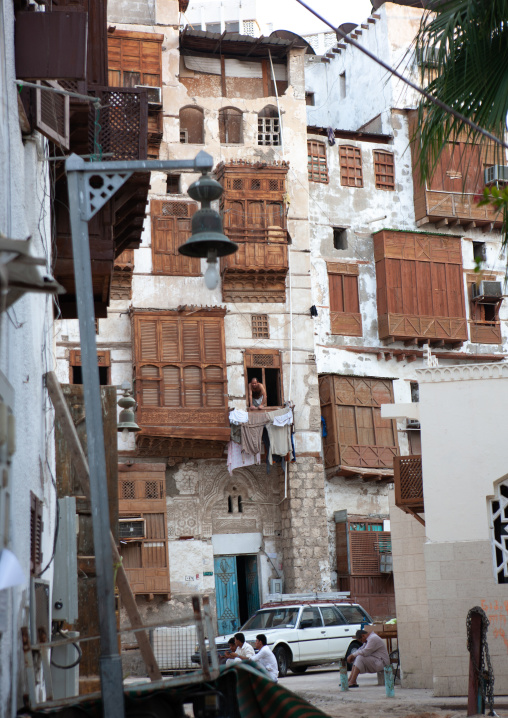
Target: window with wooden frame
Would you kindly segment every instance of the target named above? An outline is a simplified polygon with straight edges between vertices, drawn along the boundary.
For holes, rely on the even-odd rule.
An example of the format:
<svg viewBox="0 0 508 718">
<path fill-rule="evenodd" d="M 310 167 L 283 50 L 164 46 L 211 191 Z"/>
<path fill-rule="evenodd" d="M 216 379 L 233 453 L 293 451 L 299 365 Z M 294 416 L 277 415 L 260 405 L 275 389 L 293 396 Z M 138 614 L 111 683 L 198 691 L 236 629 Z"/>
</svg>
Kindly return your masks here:
<svg viewBox="0 0 508 718">
<path fill-rule="evenodd" d="M 375 184 L 376 188 L 384 190 L 395 191 L 394 154 L 391 152 L 376 150 L 375 149 L 374 154 Z"/>
<path fill-rule="evenodd" d="M 245 351 L 244 358 L 244 364 L 246 388 L 246 396 L 248 400 L 249 391 L 248 385 L 253 378 L 256 378 L 265 388 L 267 396 L 267 407 L 282 407 L 284 402 L 283 393 L 283 385 L 281 371 L 282 366 L 281 359 L 281 355 L 278 350 L 260 349 L 251 349 Z"/>
<path fill-rule="evenodd" d="M 231 107 L 227 108 L 221 108 L 219 111 L 219 135 L 221 144 L 243 144 L 243 114 L 241 110 Z"/>
<path fill-rule="evenodd" d="M 475 300 L 475 288 L 479 279 L 479 275 L 474 273 L 467 273 L 466 278 L 469 296 L 470 318 L 470 339 L 473 343 L 496 344 L 501 344 L 502 340 L 501 333 L 501 323 L 499 319 L 499 310 L 503 299 L 491 299 L 482 297 Z M 494 274 L 482 272 L 481 279 L 487 281 L 495 281 L 499 278 Z"/>
<path fill-rule="evenodd" d="M 341 181 L 341 185 L 346 186 L 361 188 L 363 187 L 362 157 L 360 149 L 352 146 L 342 145 L 339 148 L 340 173 Z"/>
<path fill-rule="evenodd" d="M 273 106 L 267 106 L 258 113 L 258 145 L 264 145 L 279 146 L 281 143 L 280 131 L 281 133 L 279 114 L 277 108 Z"/>
<path fill-rule="evenodd" d="M 359 302 L 358 279 L 359 269 L 357 264 L 335 263 L 328 262 L 327 266 L 329 285 L 330 313 L 331 333 L 336 335 L 353 336 L 362 336 L 362 321 Z"/>
<path fill-rule="evenodd" d="M 116 30 L 108 35 L 108 82 L 111 87 L 134 87 L 138 85 L 145 85 L 153 87 L 162 87 L 162 43 L 165 36 L 158 34 Z"/>
<path fill-rule="evenodd" d="M 41 573 L 42 567 L 42 561 L 43 559 L 42 550 L 43 516 L 43 505 L 41 500 L 32 492 L 30 492 L 30 573 L 33 577 Z"/>
<path fill-rule="evenodd" d="M 137 421 L 145 434 L 223 440 L 228 423 L 227 404 L 227 384 L 224 331 L 224 308 L 201 309 L 197 308 L 186 308 L 182 311 L 134 312 L 133 321 L 136 396 L 138 404 Z"/>
<path fill-rule="evenodd" d="M 307 144 L 308 150 L 308 179 L 315 182 L 328 183 L 329 180 L 328 175 L 326 149 L 326 145 L 321 142 L 308 140 Z"/>
<path fill-rule="evenodd" d="M 188 144 L 204 144 L 204 113 L 202 108 L 195 106 L 188 106 L 181 109 L 179 113 L 180 127 L 180 142 Z"/>
<path fill-rule="evenodd" d="M 267 314 L 253 314 L 251 318 L 252 326 L 252 338 L 269 338 L 269 322 Z"/>
<path fill-rule="evenodd" d="M 201 276 L 201 262 L 199 258 L 186 257 L 178 252 L 178 248 L 185 243 L 191 234 L 191 218 L 198 208 L 195 202 L 156 200 L 152 199 L 150 208 L 151 214 L 152 248 L 152 257 L 153 273 L 172 276 Z"/>
<path fill-rule="evenodd" d="M 351 472 L 353 468 L 360 474 L 362 470 L 373 469 L 393 469 L 393 457 L 398 454 L 398 442 L 395 420 L 381 418 L 381 404 L 393 403 L 393 383 L 391 379 L 380 379 L 361 377 L 330 375 L 322 375 L 319 380 L 321 411 L 327 425 L 327 435 L 323 441 L 324 445 L 325 467 L 330 468 L 339 466 L 343 472 Z"/>
<path fill-rule="evenodd" d="M 118 473 L 119 483 L 118 495 L 119 499 L 119 531 L 120 555 L 134 594 L 166 594 L 169 599 L 170 583 L 168 556 L 168 531 L 166 513 L 165 480 L 165 464 L 135 464 L 128 466 L 120 464 Z"/>
<path fill-rule="evenodd" d="M 109 385 L 111 382 L 111 359 L 109 350 L 98 350 L 97 353 L 99 372 L 99 379 L 100 385 Z M 69 367 L 70 372 L 69 383 L 72 384 L 82 384 L 81 351 L 79 350 L 70 350 Z"/>
</svg>

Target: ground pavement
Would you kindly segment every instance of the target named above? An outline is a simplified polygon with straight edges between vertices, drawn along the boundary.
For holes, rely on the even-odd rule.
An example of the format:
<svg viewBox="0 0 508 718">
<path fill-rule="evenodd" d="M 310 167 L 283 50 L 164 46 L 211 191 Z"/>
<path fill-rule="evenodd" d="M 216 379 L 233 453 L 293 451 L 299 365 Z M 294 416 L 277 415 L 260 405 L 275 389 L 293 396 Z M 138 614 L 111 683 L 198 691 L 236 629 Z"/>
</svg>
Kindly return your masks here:
<svg viewBox="0 0 508 718">
<path fill-rule="evenodd" d="M 377 675 L 361 675 L 358 679 L 359 687 L 342 693 L 339 684 L 339 668 L 318 669 L 310 669 L 303 675 L 289 674 L 279 681 L 283 686 L 296 693 L 333 718 L 386 718 L 392 716 L 399 718 L 462 718 L 466 716 L 467 697 L 454 697 L 450 698 L 434 697 L 430 689 L 404 689 L 399 686 L 395 686 L 395 698 L 386 698 L 384 686 L 377 686 Z M 508 696 L 498 696 L 495 703 L 496 714 L 502 718 L 508 718 Z"/>
</svg>

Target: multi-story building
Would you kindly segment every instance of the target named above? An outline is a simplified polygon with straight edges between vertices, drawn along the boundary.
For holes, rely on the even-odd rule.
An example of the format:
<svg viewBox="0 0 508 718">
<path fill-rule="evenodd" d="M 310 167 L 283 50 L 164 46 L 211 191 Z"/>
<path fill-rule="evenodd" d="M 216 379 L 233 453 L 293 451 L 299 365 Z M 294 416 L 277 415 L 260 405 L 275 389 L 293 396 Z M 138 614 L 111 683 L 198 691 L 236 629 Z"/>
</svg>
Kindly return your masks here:
<svg viewBox="0 0 508 718">
<path fill-rule="evenodd" d="M 501 298 L 506 259 L 501 250 L 501 219 L 491 207 L 477 207 L 478 198 L 495 165 L 495 152 L 481 164 L 479 148 L 460 142 L 445 149 L 431 183 L 425 185 L 418 176 L 416 107 L 419 98 L 349 42 L 340 40 L 326 56 L 306 56 L 306 77 L 313 302 L 317 307 L 315 352 L 320 385 L 320 402 L 327 435 L 323 440 L 331 562 L 337 566 L 339 588 L 350 588 L 368 607 L 387 600 L 393 611 L 394 588 L 403 653 L 417 632 L 423 649 L 414 648 L 407 674 L 407 685 L 429 685 L 429 623 L 423 619 L 415 579 L 423 591 L 424 573 L 405 575 L 412 557 L 405 558 L 405 544 L 398 546 L 394 560 L 395 582 L 384 572 L 391 559 L 382 559 L 385 541 L 365 533 L 373 522 L 380 530 L 390 514 L 389 489 L 404 454 L 422 454 L 418 413 L 410 404 L 418 401 L 418 379 L 430 348 L 440 367 L 462 364 L 469 367 L 478 362 L 501 362 L 507 355 L 506 307 Z M 423 11 L 388 1 L 348 35 L 350 39 L 419 80 L 411 47 Z M 394 401 L 406 405 L 382 414 L 380 406 Z M 440 691 L 455 690 L 456 683 L 443 681 Z M 421 504 L 407 507 L 421 520 Z"/>
</svg>

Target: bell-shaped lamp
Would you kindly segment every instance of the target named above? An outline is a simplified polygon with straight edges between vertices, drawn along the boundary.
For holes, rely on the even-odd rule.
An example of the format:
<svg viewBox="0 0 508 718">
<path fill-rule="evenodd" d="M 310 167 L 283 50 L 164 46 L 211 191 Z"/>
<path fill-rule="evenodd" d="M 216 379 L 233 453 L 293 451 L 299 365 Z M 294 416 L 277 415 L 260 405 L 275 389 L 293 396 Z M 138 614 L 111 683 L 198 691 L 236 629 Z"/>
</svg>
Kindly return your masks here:
<svg viewBox="0 0 508 718">
<path fill-rule="evenodd" d="M 121 386 L 123 393 L 117 404 L 122 408 L 122 410 L 119 415 L 117 430 L 122 433 L 122 441 L 127 442 L 129 433 L 140 432 L 140 428 L 135 421 L 134 409 L 136 402 L 132 395 L 131 385 L 127 382 L 124 382 Z"/>
<path fill-rule="evenodd" d="M 222 187 L 218 182 L 205 174 L 190 186 L 188 192 L 192 199 L 201 202 L 201 208 L 192 216 L 192 234 L 185 244 L 179 247 L 179 251 L 183 256 L 207 258 L 208 268 L 205 274 L 205 282 L 208 289 L 213 289 L 217 286 L 219 279 L 219 274 L 217 266 L 217 258 L 234 253 L 238 249 L 238 245 L 230 240 L 223 234 L 221 218 L 217 212 L 210 207 L 210 203 L 220 197 L 223 191 Z"/>
</svg>

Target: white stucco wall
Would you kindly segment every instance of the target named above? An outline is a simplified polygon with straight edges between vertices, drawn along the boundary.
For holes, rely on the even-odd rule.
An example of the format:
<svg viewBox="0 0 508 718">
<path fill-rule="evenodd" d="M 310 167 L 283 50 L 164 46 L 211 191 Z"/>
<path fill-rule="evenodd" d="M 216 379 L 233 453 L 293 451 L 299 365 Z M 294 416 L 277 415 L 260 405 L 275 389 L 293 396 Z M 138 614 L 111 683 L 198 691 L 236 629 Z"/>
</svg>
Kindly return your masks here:
<svg viewBox="0 0 508 718">
<path fill-rule="evenodd" d="M 30 572 L 30 491 L 42 500 L 44 528 L 42 538 L 43 566 L 50 565 L 43 577 L 51 582 L 53 570 L 51 559 L 56 525 L 55 516 L 56 495 L 53 483 L 55 474 L 53 439 L 54 414 L 43 383 L 43 374 L 53 368 L 53 299 L 45 294 L 27 294 L 0 315 L 0 369 L 13 389 L 17 447 L 10 466 L 11 508 L 7 547 L 16 555 L 26 579 L 22 585 L 0 591 L 0 717 L 14 715 L 21 704 L 23 664 L 20 637 L 20 627 L 28 624 L 28 580 Z M 14 18 L 12 1 L 4 0 L 0 5 L 0 160 L 2 171 L 0 179 L 0 233 L 11 239 L 24 240 L 31 236 L 31 251 L 34 256 L 46 258 L 49 273 L 51 257 L 50 186 L 47 163 L 42 161 L 46 149 L 44 140 L 39 134 L 22 141 L 19 122 L 14 62 Z"/>
<path fill-rule="evenodd" d="M 506 452 L 506 425 L 505 416 L 508 399 L 508 364 L 504 362 L 498 365 L 485 364 L 421 370 L 417 372 L 420 388 L 420 401 L 426 530 L 427 540 L 432 542 L 489 540 L 489 528 L 487 498 L 494 494 L 494 484 L 507 473 Z"/>
</svg>

